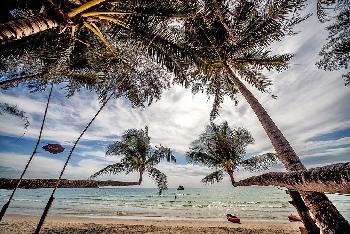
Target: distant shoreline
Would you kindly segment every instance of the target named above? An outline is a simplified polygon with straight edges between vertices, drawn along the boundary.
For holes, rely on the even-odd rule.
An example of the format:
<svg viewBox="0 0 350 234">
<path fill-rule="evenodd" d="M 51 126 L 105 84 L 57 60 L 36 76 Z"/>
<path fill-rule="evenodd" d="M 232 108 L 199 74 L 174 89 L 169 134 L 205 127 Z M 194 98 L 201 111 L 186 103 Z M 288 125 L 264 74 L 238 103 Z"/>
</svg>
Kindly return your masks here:
<svg viewBox="0 0 350 234">
<path fill-rule="evenodd" d="M 227 221 L 221 221 L 202 219 L 169 219 L 158 217 L 153 217 L 149 219 L 140 218 L 135 216 L 134 218 L 126 217 L 121 218 L 89 217 L 55 216 L 49 216 L 44 226 L 42 233 L 52 232 L 55 233 L 100 233 L 104 232 L 111 233 L 142 233 L 146 232 L 151 233 L 187 233 L 191 234 L 206 233 L 226 233 L 236 231 L 240 233 L 260 233 L 264 234 L 271 233 L 299 233 L 299 227 L 302 223 L 291 223 L 287 221 L 251 220 L 242 220 L 240 224 L 234 224 Z M 35 229 L 40 217 L 28 215 L 6 215 L 0 227 L 0 232 L 8 234 L 13 233 L 31 233 Z"/>
<path fill-rule="evenodd" d="M 138 182 L 127 182 L 108 180 L 103 181 L 93 180 L 75 180 L 61 179 L 59 187 L 62 188 L 97 188 L 107 186 L 119 186 L 123 187 L 128 186 L 138 185 Z M 57 179 L 22 179 L 20 184 L 19 184 L 18 188 L 27 189 L 53 188 L 56 187 Z M 17 179 L 0 178 L 0 189 L 14 189 L 16 186 L 19 180 Z"/>
</svg>

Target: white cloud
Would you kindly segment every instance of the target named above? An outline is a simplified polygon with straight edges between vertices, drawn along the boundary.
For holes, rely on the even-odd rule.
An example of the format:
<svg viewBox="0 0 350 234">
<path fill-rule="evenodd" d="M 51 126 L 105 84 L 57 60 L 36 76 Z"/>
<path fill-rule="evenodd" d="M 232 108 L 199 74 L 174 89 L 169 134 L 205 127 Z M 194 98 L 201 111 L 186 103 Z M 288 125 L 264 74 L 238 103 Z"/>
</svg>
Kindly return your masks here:
<svg viewBox="0 0 350 234">
<path fill-rule="evenodd" d="M 317 24 L 314 15 L 309 21 L 297 27 L 303 32 L 276 44 L 273 51 L 280 52 L 291 52 L 296 54 L 291 63 L 290 69 L 282 73 L 270 73 L 274 81 L 273 92 L 278 96 L 277 100 L 272 99 L 269 95 L 260 93 L 249 87 L 268 112 L 299 155 L 306 162 L 308 167 L 342 160 L 345 154 L 349 154 L 349 148 L 330 149 L 349 142 L 349 138 L 325 141 L 307 141 L 313 137 L 343 129 L 350 128 L 350 107 L 348 103 L 350 96 L 349 87 L 345 87 L 340 72 L 327 72 L 317 69 L 314 64 L 318 59 L 318 53 L 328 34 L 321 28 L 325 25 Z M 112 140 L 121 135 L 128 128 L 142 128 L 148 124 L 153 145 L 161 144 L 174 149 L 178 152 L 183 153 L 187 150 L 189 145 L 204 129 L 209 122 L 209 116 L 212 100 L 208 101 L 204 94 L 192 95 L 190 91 L 178 86 L 174 87 L 165 92 L 161 100 L 144 109 L 132 109 L 127 101 L 123 99 L 112 100 L 105 108 L 82 139 L 89 140 Z M 99 106 L 96 96 L 86 92 L 82 92 L 67 100 L 63 98 L 62 90 L 55 89 L 43 135 L 43 138 L 71 144 L 78 136 L 87 123 L 95 113 Z M 248 148 L 250 152 L 258 153 L 273 150 L 269 141 L 256 116 L 241 96 L 239 106 L 234 106 L 233 102 L 226 99 L 222 106 L 221 115 L 215 122 L 227 120 L 231 126 L 242 126 L 251 131 L 256 143 Z M 28 93 L 18 92 L 0 94 L 1 101 L 16 104 L 29 114 L 32 125 L 25 136 L 34 138 L 38 135 L 47 93 Z M 173 165 L 161 164 L 159 167 L 164 169 L 169 175 L 169 181 L 173 185 L 183 182 L 200 186 L 200 180 L 206 172 L 206 168 L 186 165 Z M 87 159 L 80 161 L 78 166 L 72 167 L 67 171 L 67 175 L 78 176 L 85 176 L 113 160 L 105 158 L 106 163 L 100 162 L 104 155 L 102 149 L 85 149 L 81 147 L 76 152 Z M 23 132 L 23 125 L 8 116 L 1 116 L 0 131 L 1 135 L 20 136 Z M 21 168 L 16 159 L 8 154 L 1 154 L 1 165 L 16 168 Z M 44 164 L 59 165 L 60 160 L 40 158 L 42 165 L 35 164 L 38 171 L 43 170 L 42 175 L 53 172 L 44 168 Z M 145 180 L 145 186 L 152 185 L 151 181 Z M 325 161 L 317 161 L 321 155 Z"/>
</svg>

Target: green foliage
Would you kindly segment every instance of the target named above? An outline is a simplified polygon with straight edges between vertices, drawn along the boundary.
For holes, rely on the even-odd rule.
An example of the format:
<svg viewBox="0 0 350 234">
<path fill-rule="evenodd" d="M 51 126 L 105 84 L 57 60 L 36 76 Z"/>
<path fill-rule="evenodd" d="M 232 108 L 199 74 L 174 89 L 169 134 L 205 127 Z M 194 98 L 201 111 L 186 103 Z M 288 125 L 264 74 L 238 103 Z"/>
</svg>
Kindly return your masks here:
<svg viewBox="0 0 350 234">
<path fill-rule="evenodd" d="M 121 140 L 107 146 L 107 151 L 105 155 L 122 157 L 120 163 L 113 164 L 106 167 L 92 175 L 91 178 L 94 178 L 98 176 L 109 174 L 117 174 L 124 171 L 127 174 L 133 172 L 138 172 L 140 175 L 139 183 L 141 183 L 143 173 L 146 171 L 151 178 L 154 179 L 157 184 L 160 193 L 167 188 L 167 176 L 154 167 L 163 160 L 170 162 L 176 162 L 175 158 L 172 154 L 170 149 L 162 146 L 156 146 L 156 148 L 152 148 L 150 144 L 150 138 L 148 134 L 148 129 L 146 126 L 145 130 L 130 129 L 123 133 Z"/>
<path fill-rule="evenodd" d="M 72 95 L 82 87 L 98 92 L 101 99 L 105 98 L 108 91 L 116 87 L 120 90 L 116 96 L 126 96 L 134 106 L 141 106 L 145 103 L 149 104 L 155 99 L 159 98 L 163 90 L 170 85 L 169 79 L 156 79 L 157 73 L 148 72 L 146 78 L 139 78 L 145 75 L 137 69 L 138 64 L 129 63 L 132 61 L 140 61 L 134 55 L 138 54 L 145 62 L 143 67 L 152 65 L 146 57 L 175 75 L 174 82 L 192 88 L 193 93 L 204 92 L 215 97 L 211 114 L 211 120 L 219 114 L 220 105 L 226 95 L 237 103 L 236 95 L 239 91 L 229 81 L 230 77 L 223 66 L 223 61 L 227 62 L 240 77 L 262 92 L 270 92 L 269 87 L 273 82 L 263 75 L 263 70 L 284 70 L 292 56 L 288 54 L 282 55 L 270 54 L 268 46 L 273 42 L 279 40 L 284 36 L 291 33 L 292 26 L 306 18 L 299 16 L 297 12 L 303 5 L 304 1 L 300 0 L 286 1 L 270 1 L 266 2 L 241 0 L 236 2 L 224 1 L 219 2 L 223 16 L 236 36 L 232 39 L 213 10 L 211 1 L 166 1 L 144 0 L 135 1 L 103 3 L 96 6 L 91 10 L 127 12 L 132 14 L 120 16 L 123 21 L 127 22 L 128 28 L 120 27 L 120 25 L 106 25 L 101 21 L 97 22 L 106 38 L 118 52 L 118 58 L 110 58 L 102 55 L 101 43 L 86 29 L 80 29 L 76 37 L 80 40 L 75 42 L 66 67 L 56 74 L 56 82 L 69 81 L 67 87 L 68 95 Z M 60 7 L 65 13 L 74 8 L 76 3 L 71 1 L 63 1 Z M 43 48 L 54 48 L 44 57 L 57 58 L 55 51 L 60 49 L 45 45 Z M 128 59 L 130 50 L 135 51 L 132 58 Z M 55 45 L 69 45 L 72 43 L 62 42 Z M 38 85 L 47 85 L 46 81 L 39 81 Z M 79 21 L 79 17 L 75 17 L 74 21 Z M 67 37 L 65 32 L 60 37 Z M 135 75 L 129 76 L 131 70 Z"/>
<path fill-rule="evenodd" d="M 241 166 L 246 169 L 251 171 L 264 170 L 268 170 L 271 165 L 275 164 L 277 160 L 276 155 L 277 154 L 271 153 L 265 153 L 267 154 L 258 155 L 248 159 L 244 160 L 241 162 Z"/>
<path fill-rule="evenodd" d="M 196 16 L 185 19 L 182 27 L 183 35 L 177 43 L 188 54 L 184 58 L 185 64 L 189 64 L 186 74 L 188 78 L 176 77 L 175 82 L 191 86 L 194 93 L 205 92 L 210 96 L 214 96 L 213 108 L 210 116 L 212 121 L 219 113 L 220 105 L 226 96 L 237 102 L 236 95 L 239 91 L 229 80 L 233 78 L 227 73 L 224 62 L 228 63 L 235 74 L 262 92 L 270 92 L 271 80 L 264 75 L 263 70 L 272 70 L 281 71 L 287 68 L 288 62 L 293 56 L 289 54 L 275 55 L 268 50 L 271 43 L 281 40 L 284 36 L 293 33 L 292 29 L 294 25 L 306 19 L 308 16 L 301 17 L 296 11 L 303 7 L 304 1 L 268 1 L 268 3 L 259 1 L 242 1 L 233 2 L 227 1 L 219 1 L 219 8 L 231 31 L 234 36 L 230 35 L 213 8 L 211 1 L 204 1 L 199 4 Z"/>
<path fill-rule="evenodd" d="M 167 190 L 167 176 L 163 173 L 157 169 L 153 167 L 147 170 L 148 174 L 156 183 L 159 190 L 159 195 L 163 192 L 161 191 Z"/>
<path fill-rule="evenodd" d="M 348 69 L 350 60 L 350 7 L 348 4 L 347 7 L 343 7 L 341 11 L 337 16 L 334 23 L 327 27 L 329 34 L 327 43 L 323 46 L 320 52 L 322 58 L 317 64 L 318 67 L 328 71 L 343 69 Z M 350 85 L 350 72 L 345 73 L 342 78 L 345 80 L 345 85 Z"/>
<path fill-rule="evenodd" d="M 101 100 L 105 100 L 108 92 L 116 89 L 116 97 L 125 96 L 133 106 L 140 106 L 149 105 L 155 100 L 159 99 L 163 90 L 170 86 L 168 75 L 162 68 L 162 66 L 172 67 L 171 63 L 157 65 L 148 59 L 147 54 L 140 53 L 139 45 L 145 42 L 149 44 L 157 35 L 155 29 L 164 27 L 174 17 L 184 17 L 193 13 L 190 1 L 171 1 L 163 2 L 147 0 L 143 1 L 129 1 L 125 3 L 102 3 L 92 9 L 98 11 L 104 11 L 128 12 L 132 14 L 120 16 L 123 21 L 128 22 L 128 28 L 117 25 L 109 25 L 102 21 L 95 22 L 100 26 L 102 32 L 116 50 L 118 55 L 111 55 L 91 32 L 83 28 L 78 31 L 74 40 L 67 33 L 68 29 L 59 35 L 55 29 L 14 42 L 9 45 L 1 45 L 7 50 L 0 54 L 1 61 L 0 68 L 0 73 L 5 74 L 5 78 L 10 79 L 32 77 L 33 81 L 29 83 L 29 87 L 35 91 L 43 90 L 49 82 L 59 83 L 66 82 L 67 96 L 71 96 L 82 88 L 97 92 Z M 166 43 L 163 49 L 160 38 L 157 46 L 143 47 L 144 50 L 149 50 L 149 54 L 154 54 L 164 50 L 173 50 Z M 60 10 L 67 12 L 76 7 L 72 1 L 62 1 L 59 5 Z M 27 16 L 34 16 L 37 12 L 31 9 L 29 4 Z M 22 15 L 13 15 L 13 20 L 24 16 Z M 72 21 L 81 20 L 81 17 L 77 17 Z M 64 63 L 58 62 L 64 58 Z M 174 67 L 171 71 L 177 70 Z"/>
<path fill-rule="evenodd" d="M 92 179 L 102 175 L 111 175 L 119 173 L 124 171 L 125 170 L 125 166 L 123 164 L 119 163 L 114 163 L 116 164 L 108 165 L 108 166 L 93 174 L 90 178 L 92 178 Z"/>
<path fill-rule="evenodd" d="M 186 155 L 189 163 L 205 165 L 212 169 L 217 170 L 210 174 L 203 179 L 202 182 L 209 183 L 220 182 L 223 177 L 223 173 L 225 172 L 232 176 L 234 171 L 239 165 L 246 169 L 253 170 L 267 169 L 272 165 L 276 163 L 276 158 L 275 154 L 271 153 L 253 157 L 249 159 L 244 159 L 246 154 L 246 149 L 249 144 L 253 144 L 254 140 L 249 132 L 243 128 L 237 128 L 231 129 L 226 121 L 219 125 L 212 124 L 207 126 L 205 132 L 200 135 L 198 139 L 192 142 L 189 150 Z"/>
<path fill-rule="evenodd" d="M 201 180 L 202 183 L 210 183 L 212 184 L 216 182 L 217 183 L 221 182 L 223 179 L 223 171 L 221 170 L 217 171 L 216 171 L 208 175 Z"/>
</svg>

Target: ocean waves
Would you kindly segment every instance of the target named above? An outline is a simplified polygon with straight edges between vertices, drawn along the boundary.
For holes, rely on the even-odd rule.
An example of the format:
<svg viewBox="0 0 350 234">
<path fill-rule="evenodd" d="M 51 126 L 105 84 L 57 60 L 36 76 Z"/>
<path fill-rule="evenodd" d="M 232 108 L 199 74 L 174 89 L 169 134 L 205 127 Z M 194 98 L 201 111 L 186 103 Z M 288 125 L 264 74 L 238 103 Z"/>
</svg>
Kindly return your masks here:
<svg viewBox="0 0 350 234">
<path fill-rule="evenodd" d="M 189 188 L 180 193 L 174 189 L 170 189 L 160 196 L 157 193 L 157 189 L 143 188 L 108 188 L 100 189 L 96 188 L 84 189 L 59 189 L 55 200 L 51 210 L 51 215 L 63 215 L 97 217 L 113 217 L 118 218 L 131 216 L 141 218 L 153 217 L 176 218 L 185 218 L 194 219 L 198 218 L 217 219 L 225 219 L 225 214 L 230 213 L 234 214 L 242 218 L 255 219 L 262 219 L 285 220 L 290 213 L 297 213 L 289 203 L 289 196 L 282 190 L 271 188 L 247 187 L 240 187 L 238 188 L 218 188 L 214 189 L 206 188 Z M 19 214 L 30 214 L 35 215 L 40 214 L 49 196 L 51 189 L 46 189 L 26 190 L 22 189 L 17 192 L 8 212 Z M 329 197 L 346 218 L 350 218 L 350 196 L 332 195 Z M 0 190 L 0 205 L 5 203 L 11 191 L 5 190 Z"/>
</svg>

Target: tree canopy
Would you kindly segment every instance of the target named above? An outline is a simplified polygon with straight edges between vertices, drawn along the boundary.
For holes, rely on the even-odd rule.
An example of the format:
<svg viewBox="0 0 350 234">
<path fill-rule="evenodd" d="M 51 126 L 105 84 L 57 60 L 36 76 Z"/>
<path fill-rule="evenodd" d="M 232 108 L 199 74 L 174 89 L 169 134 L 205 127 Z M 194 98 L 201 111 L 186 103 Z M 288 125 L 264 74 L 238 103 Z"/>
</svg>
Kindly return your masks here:
<svg viewBox="0 0 350 234">
<path fill-rule="evenodd" d="M 245 128 L 237 128 L 231 129 L 226 121 L 219 125 L 212 123 L 206 127 L 205 132 L 200 135 L 199 138 L 191 143 L 190 149 L 187 153 L 187 161 L 191 163 L 204 165 L 216 170 L 202 179 L 202 183 L 213 183 L 222 181 L 224 173 L 227 173 L 230 177 L 232 185 L 235 186 L 235 181 L 233 177 L 234 172 L 239 166 L 251 171 L 268 169 L 269 167 L 277 162 L 276 155 L 273 153 L 268 153 L 245 159 L 246 155 L 246 149 L 249 144 L 253 144 L 254 140 L 250 133 Z"/>
<path fill-rule="evenodd" d="M 134 172 L 139 172 L 139 178 L 138 185 L 142 183 L 144 171 L 148 173 L 148 174 L 156 183 L 160 193 L 167 188 L 167 176 L 155 167 L 163 160 L 170 162 L 176 162 L 176 159 L 169 148 L 160 145 L 153 148 L 150 144 L 150 138 L 148 134 L 148 128 L 146 125 L 145 129 L 130 129 L 123 133 L 120 141 L 117 141 L 112 144 L 108 145 L 106 154 L 112 156 L 117 156 L 121 158 L 120 162 L 109 165 L 92 175 L 91 177 L 94 178 L 98 176 L 116 174 L 123 172 L 127 174 Z"/>
</svg>

